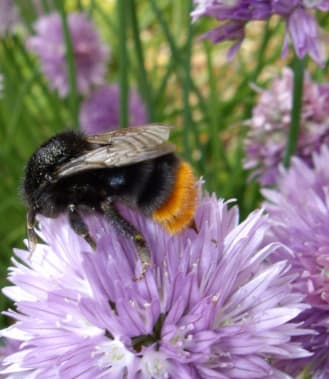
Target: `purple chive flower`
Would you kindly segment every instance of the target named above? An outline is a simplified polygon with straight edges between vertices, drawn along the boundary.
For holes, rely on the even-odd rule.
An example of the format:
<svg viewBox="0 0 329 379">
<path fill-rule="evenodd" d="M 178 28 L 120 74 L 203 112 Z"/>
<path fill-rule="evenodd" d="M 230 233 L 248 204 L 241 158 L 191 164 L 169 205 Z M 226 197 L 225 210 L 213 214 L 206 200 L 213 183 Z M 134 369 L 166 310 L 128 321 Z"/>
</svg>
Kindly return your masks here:
<svg viewBox="0 0 329 379">
<path fill-rule="evenodd" d="M 83 95 L 87 94 L 92 85 L 99 85 L 103 83 L 106 71 L 106 65 L 108 61 L 109 53 L 107 46 L 102 43 L 99 36 L 92 23 L 83 13 L 70 13 L 68 16 L 68 24 L 72 42 L 75 61 L 76 75 L 78 92 Z M 59 14 L 54 12 L 50 14 L 40 17 L 35 26 L 36 35 L 29 38 L 27 44 L 28 48 L 35 52 L 40 58 L 43 71 L 54 89 L 58 91 L 59 95 L 63 97 L 68 94 L 69 88 L 67 72 L 66 53 L 66 48 L 61 19 Z"/>
<path fill-rule="evenodd" d="M 0 339 L 0 371 L 6 367 L 2 365 L 3 358 L 4 359 L 8 356 L 15 353 L 19 350 L 20 343 L 21 342 L 13 339 L 2 339 L 4 338 Z M 2 379 L 9 378 L 5 375 L 0 374 L 0 378 Z M 22 379 L 25 377 L 23 376 L 22 375 Z"/>
<path fill-rule="evenodd" d="M 274 79 L 271 88 L 267 90 L 262 90 L 258 103 L 253 110 L 253 114 L 250 123 L 250 128 L 246 138 L 244 168 L 252 170 L 251 178 L 257 178 L 261 184 L 265 186 L 274 184 L 278 174 L 278 168 L 284 157 L 286 147 L 288 131 L 290 126 L 290 116 L 292 105 L 293 73 L 290 69 L 285 68 L 281 76 Z M 312 165 L 312 153 L 319 150 L 321 146 L 329 142 L 329 84 L 319 84 L 311 80 L 310 76 L 306 74 L 304 80 L 300 133 L 297 144 L 296 155 L 303 159 L 308 165 Z"/>
<path fill-rule="evenodd" d="M 4 35 L 13 31 L 19 22 L 20 20 L 19 13 L 14 1 L 15 0 L 0 0 L 0 37 Z"/>
<path fill-rule="evenodd" d="M 312 169 L 302 159 L 294 157 L 289 171 L 281 170 L 276 189 L 263 189 L 266 200 L 265 207 L 269 215 L 270 230 L 269 241 L 279 241 L 290 249 L 279 249 L 271 256 L 274 261 L 287 259 L 291 266 L 290 271 L 292 275 L 297 275 L 294 284 L 295 289 L 305 296 L 304 301 L 313 307 L 303 312 L 296 320 L 303 323 L 303 327 L 312 329 L 318 333 L 307 337 L 295 337 L 295 341 L 301 342 L 305 348 L 313 352 L 314 356 L 303 360 L 280 363 L 289 373 L 296 374 L 306 365 L 314 378 L 329 378 L 329 239 L 329 199 L 328 195 L 329 181 L 328 163 L 329 159 L 329 151 L 327 146 L 323 146 L 320 153 L 314 155 Z"/>
<path fill-rule="evenodd" d="M 329 9 L 329 0 L 310 1 L 306 0 L 265 0 L 261 1 L 243 0 L 194 0 L 195 8 L 192 14 L 193 22 L 204 16 L 215 18 L 222 23 L 218 26 L 204 35 L 205 38 L 210 38 L 214 43 L 230 40 L 235 41 L 229 52 L 230 58 L 240 46 L 244 38 L 246 24 L 251 21 L 263 21 L 267 20 L 274 15 L 280 15 L 285 21 L 287 30 L 284 45 L 286 51 L 288 40 L 291 40 L 298 56 L 301 58 L 308 54 L 319 64 L 323 64 L 323 58 L 320 51 L 316 20 L 310 10 L 314 9 L 325 11 Z"/>
<path fill-rule="evenodd" d="M 145 236 L 151 253 L 152 263 L 142 280 L 134 280 L 140 273 L 141 268 L 133 243 L 119 235 L 99 216 L 90 216 L 87 220 L 91 233 L 97 238 L 97 250 L 92 251 L 85 241 L 73 232 L 64 216 L 54 220 L 40 217 L 40 235 L 47 244 L 39 244 L 31 258 L 29 252 L 17 249 L 9 277 L 14 286 L 5 288 L 3 292 L 15 302 L 17 308 L 6 313 L 17 322 L 1 332 L 3 336 L 21 341 L 20 351 L 5 357 L 3 373 L 15 378 L 26 370 L 32 378 L 146 378 L 282 378 L 283 373 L 273 366 L 276 360 L 302 358 L 310 354 L 291 341 L 292 336 L 309 333 L 290 321 L 306 309 L 300 295 L 291 291 L 292 276 L 285 275 L 289 267 L 284 260 L 268 266 L 265 262 L 277 247 L 274 243 L 261 248 L 266 230 L 266 221 L 261 211 L 256 211 L 238 225 L 238 209 L 207 195 L 200 203 L 195 219 L 199 232 L 189 229 L 177 235 L 171 236 L 151 220 L 129 210 L 120 208 L 122 212 Z"/>
<path fill-rule="evenodd" d="M 81 107 L 80 114 L 80 127 L 88 134 L 97 134 L 116 129 L 119 125 L 120 97 L 120 89 L 118 85 L 114 84 L 115 85 L 107 85 L 97 89 L 91 94 L 89 98 L 84 101 Z M 144 104 L 137 91 L 132 88 L 129 95 L 129 125 L 132 126 L 142 125 L 147 123 L 147 116 Z"/>
</svg>

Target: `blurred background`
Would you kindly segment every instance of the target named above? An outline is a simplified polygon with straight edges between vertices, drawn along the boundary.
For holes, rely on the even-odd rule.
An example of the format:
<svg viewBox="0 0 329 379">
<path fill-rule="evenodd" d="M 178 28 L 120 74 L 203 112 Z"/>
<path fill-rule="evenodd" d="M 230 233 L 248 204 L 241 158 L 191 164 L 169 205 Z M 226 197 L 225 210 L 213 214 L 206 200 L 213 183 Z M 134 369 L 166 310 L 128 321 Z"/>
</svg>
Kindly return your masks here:
<svg viewBox="0 0 329 379">
<path fill-rule="evenodd" d="M 33 151 L 52 135 L 65 129 L 82 128 L 88 133 L 95 133 L 119 127 L 149 123 L 161 123 L 175 126 L 171 134 L 171 141 L 176 144 L 179 154 L 193 165 L 196 175 L 205 179 L 204 189 L 216 193 L 219 197 L 236 199 L 243 218 L 260 203 L 259 184 L 248 178 L 249 174 L 244 168 L 244 155 L 245 141 L 253 111 L 261 92 L 285 66 L 289 66 L 291 58 L 290 52 L 282 59 L 282 42 L 284 38 L 284 25 L 280 19 L 275 17 L 266 22 L 254 22 L 247 26 L 245 40 L 233 60 L 227 60 L 227 51 L 232 43 L 226 42 L 216 45 L 202 38 L 202 34 L 215 25 L 214 20 L 204 19 L 192 24 L 190 15 L 193 5 L 191 0 L 172 1 L 166 0 L 59 0 L 0 0 L 0 192 L 0 286 L 6 285 L 6 274 L 13 248 L 24 248 L 25 228 L 25 208 L 19 193 L 25 164 Z M 311 61 L 308 65 L 314 79 L 322 82 L 327 80 L 327 61 L 324 69 L 319 69 Z M 8 300 L 0 295 L 0 310 L 8 307 Z M 324 27 L 328 22 L 328 15 L 322 14 L 318 23 Z"/>
</svg>

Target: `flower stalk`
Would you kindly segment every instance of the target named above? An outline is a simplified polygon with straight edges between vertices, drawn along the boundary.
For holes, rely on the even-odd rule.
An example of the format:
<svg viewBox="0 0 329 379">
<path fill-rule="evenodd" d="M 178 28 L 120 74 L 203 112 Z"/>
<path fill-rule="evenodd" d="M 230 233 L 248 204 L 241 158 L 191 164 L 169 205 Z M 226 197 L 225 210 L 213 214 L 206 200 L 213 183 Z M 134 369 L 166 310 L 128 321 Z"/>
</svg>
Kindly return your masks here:
<svg viewBox="0 0 329 379">
<path fill-rule="evenodd" d="M 74 127 L 78 127 L 79 123 L 78 118 L 79 106 L 79 102 L 77 86 L 76 69 L 73 46 L 69 28 L 66 14 L 63 1 L 58 1 L 58 8 L 60 15 L 62 23 L 64 37 L 66 49 L 66 57 L 68 77 L 70 91 L 69 94 L 71 109 Z"/>
<path fill-rule="evenodd" d="M 295 56 L 293 67 L 294 74 L 293 85 L 293 93 L 291 115 L 291 122 L 289 130 L 284 161 L 284 166 L 289 168 L 291 156 L 295 153 L 297 145 L 300 127 L 301 116 L 303 95 L 304 69 L 305 71 L 305 59 L 301 59 Z"/>
<path fill-rule="evenodd" d="M 150 122 L 156 121 L 155 118 L 153 109 L 154 107 L 152 99 L 152 92 L 153 92 L 148 79 L 148 75 L 145 66 L 145 61 L 143 48 L 142 43 L 140 36 L 140 27 L 138 19 L 137 10 L 137 5 L 135 0 L 129 0 L 131 9 L 131 20 L 132 34 L 139 72 L 138 79 L 141 92 L 146 105 L 148 114 L 148 118 Z"/>
<path fill-rule="evenodd" d="M 118 34 L 119 44 L 119 71 L 120 93 L 120 128 L 126 128 L 128 125 L 128 64 L 127 41 L 127 10 L 129 6 L 129 0 L 117 0 L 117 6 L 119 30 Z"/>
</svg>

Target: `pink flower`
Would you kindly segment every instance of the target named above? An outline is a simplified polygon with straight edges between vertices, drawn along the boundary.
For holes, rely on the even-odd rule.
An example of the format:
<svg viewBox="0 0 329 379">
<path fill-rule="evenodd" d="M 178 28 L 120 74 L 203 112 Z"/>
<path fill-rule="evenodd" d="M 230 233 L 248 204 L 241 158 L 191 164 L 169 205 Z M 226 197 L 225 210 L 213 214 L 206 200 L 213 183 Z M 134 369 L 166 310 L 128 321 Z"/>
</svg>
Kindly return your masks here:
<svg viewBox="0 0 329 379">
<path fill-rule="evenodd" d="M 86 133 L 91 135 L 105 132 L 113 130 L 119 127 L 120 97 L 119 99 L 120 89 L 116 83 L 111 85 L 106 85 L 96 90 L 82 103 L 80 111 L 80 126 Z M 129 126 L 139 126 L 147 123 L 147 116 L 144 104 L 137 91 L 134 89 L 130 91 L 129 98 Z"/>
<path fill-rule="evenodd" d="M 286 147 L 288 130 L 290 125 L 290 117 L 292 102 L 293 72 L 285 67 L 281 76 L 274 79 L 270 89 L 261 91 L 258 103 L 254 108 L 245 145 L 245 155 L 244 168 L 252 170 L 250 178 L 257 178 L 262 185 L 271 185 L 275 183 L 278 173 L 279 165 L 282 163 Z M 321 146 L 329 142 L 329 84 L 319 84 L 311 80 L 310 76 L 306 73 L 304 81 L 300 134 L 297 144 L 296 155 L 305 161 L 308 165 L 312 165 L 312 156 L 313 152 L 319 151 Z"/>
<path fill-rule="evenodd" d="M 307 367 L 313 378 L 329 378 L 329 233 L 329 172 L 328 168 L 329 156 L 328 146 L 322 146 L 320 153 L 314 154 L 311 168 L 301 159 L 296 157 L 292 159 L 292 163 L 288 172 L 282 169 L 278 178 L 276 190 L 264 189 L 263 193 L 266 199 L 265 207 L 269 215 L 269 224 L 271 228 L 267 238 L 267 243 L 273 241 L 282 243 L 285 247 L 276 251 L 271 257 L 272 263 L 286 258 L 290 265 L 290 273 L 296 277 L 293 283 L 295 289 L 303 295 L 305 300 L 312 308 L 303 312 L 295 321 L 301 323 L 303 327 L 314 330 L 314 336 L 301 336 L 293 338 L 297 342 L 302 343 L 303 347 L 311 351 L 314 355 L 308 358 L 301 360 L 280 362 L 280 366 L 293 375 L 297 375 L 303 368 Z"/>
<path fill-rule="evenodd" d="M 68 24 L 73 47 L 75 62 L 77 85 L 79 93 L 86 95 L 90 89 L 92 85 L 99 85 L 103 83 L 106 71 L 106 66 L 109 56 L 109 49 L 101 42 L 100 38 L 91 21 L 83 13 L 70 13 L 68 16 Z M 36 35 L 29 38 L 27 44 L 28 48 L 35 52 L 40 57 L 42 68 L 52 87 L 58 91 L 59 95 L 63 97 L 67 95 L 69 90 L 66 56 L 66 48 L 60 15 L 56 12 L 40 17 L 35 26 Z"/>
<path fill-rule="evenodd" d="M 258 1 L 248 0 L 194 0 L 195 8 L 191 15 L 194 21 L 204 17 L 212 17 L 220 21 L 220 25 L 203 36 L 217 42 L 228 40 L 236 41 L 229 52 L 230 57 L 237 50 L 244 38 L 244 30 L 247 23 L 253 21 L 264 21 L 269 19 L 274 15 L 278 15 L 282 17 L 286 24 L 286 36 L 284 46 L 284 51 L 287 47 L 288 41 L 291 40 L 294 46 L 297 55 L 301 58 L 308 54 L 319 64 L 323 65 L 323 58 L 320 51 L 316 20 L 310 10 L 315 9 L 325 11 L 329 9 L 329 0 L 310 1 L 306 0 L 262 0 Z"/>
<path fill-rule="evenodd" d="M 7 33 L 8 33 L 12 32 L 20 21 L 19 11 L 18 10 L 14 0 L 0 0 L 0 38 Z"/>
<path fill-rule="evenodd" d="M 201 202 L 194 219 L 199 232 L 189 229 L 171 237 L 159 224 L 127 209 L 121 209 L 123 215 L 139 229 L 145 237 L 151 253 L 152 263 L 142 280 L 135 280 L 140 265 L 133 242 L 118 234 L 102 217 L 95 215 L 87 219 L 91 233 L 97 237 L 97 250 L 92 252 L 85 241 L 74 233 L 64 217 L 53 220 L 40 217 L 41 235 L 46 244 L 39 244 L 31 257 L 29 251 L 19 250 L 15 252 L 21 261 L 14 259 L 9 278 L 13 285 L 3 290 L 16 304 L 16 310 L 6 313 L 15 320 L 12 326 L 2 331 L 2 335 L 22 342 L 19 351 L 8 355 L 3 362 L 5 369 L 1 372 L 17 379 L 23 373 L 28 373 L 30 378 L 80 378 L 85 379 L 110 377 L 114 379 L 189 378 L 193 379 L 226 378 L 242 379 L 269 378 L 282 378 L 283 372 L 274 367 L 275 360 L 303 358 L 309 354 L 296 343 L 290 341 L 294 335 L 307 333 L 291 321 L 305 309 L 300 295 L 291 291 L 291 276 L 285 275 L 289 268 L 284 260 L 268 266 L 265 262 L 276 249 L 276 243 L 261 247 L 267 227 L 262 211 L 256 211 L 240 224 L 238 220 L 238 209 L 207 195 Z"/>
</svg>

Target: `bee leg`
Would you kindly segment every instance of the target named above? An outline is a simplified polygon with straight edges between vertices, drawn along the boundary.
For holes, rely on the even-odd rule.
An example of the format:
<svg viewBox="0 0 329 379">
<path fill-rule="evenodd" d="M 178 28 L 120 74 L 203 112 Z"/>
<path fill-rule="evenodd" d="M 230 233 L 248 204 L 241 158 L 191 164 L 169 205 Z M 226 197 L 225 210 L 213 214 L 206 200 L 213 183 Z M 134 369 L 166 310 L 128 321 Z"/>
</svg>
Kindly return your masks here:
<svg viewBox="0 0 329 379">
<path fill-rule="evenodd" d="M 28 248 L 31 253 L 35 250 L 36 245 L 39 239 L 36 233 L 34 228 L 36 223 L 36 216 L 35 212 L 31 209 L 28 209 L 27 213 L 26 226 L 27 235 L 28 243 Z"/>
<path fill-rule="evenodd" d="M 138 254 L 142 264 L 142 272 L 140 276 L 134 279 L 139 280 L 143 278 L 147 269 L 150 264 L 150 253 L 146 245 L 145 239 L 142 234 L 121 215 L 114 206 L 112 202 L 109 200 L 101 203 L 101 209 L 112 225 L 123 235 L 128 238 L 133 240 L 136 245 Z"/>
<path fill-rule="evenodd" d="M 94 251 L 96 248 L 96 243 L 90 234 L 88 228 L 77 209 L 77 208 L 74 204 L 70 204 L 68 207 L 68 213 L 69 221 L 70 225 L 75 232 L 77 234 L 85 239 L 85 240 L 92 248 Z"/>
<path fill-rule="evenodd" d="M 190 224 L 191 225 L 189 225 L 191 229 L 192 229 L 198 234 L 199 234 L 199 230 L 196 224 L 195 219 L 193 219 Z"/>
</svg>

